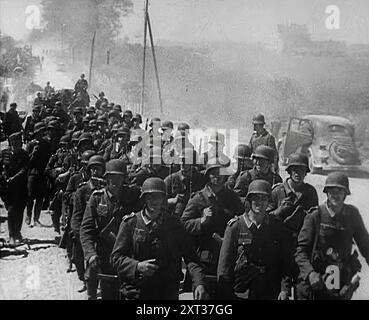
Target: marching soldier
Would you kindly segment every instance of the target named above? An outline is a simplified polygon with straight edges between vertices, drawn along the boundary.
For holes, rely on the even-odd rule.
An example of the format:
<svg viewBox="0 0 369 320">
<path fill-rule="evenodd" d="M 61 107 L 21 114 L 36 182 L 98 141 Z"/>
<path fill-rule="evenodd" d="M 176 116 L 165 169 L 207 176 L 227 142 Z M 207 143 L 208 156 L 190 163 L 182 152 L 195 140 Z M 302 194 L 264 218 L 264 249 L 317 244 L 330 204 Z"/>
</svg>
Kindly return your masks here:
<svg viewBox="0 0 369 320">
<path fill-rule="evenodd" d="M 99 97 L 95 103 L 95 108 L 99 110 L 103 102 L 104 103 L 108 104 L 108 101 L 106 97 L 105 96 L 104 92 L 100 92 L 99 95 Z"/>
<path fill-rule="evenodd" d="M 231 189 L 233 189 L 236 183 L 236 181 L 240 174 L 244 173 L 244 172 L 252 169 L 253 167 L 253 163 L 251 157 L 251 150 L 249 146 L 244 144 L 240 144 L 236 147 L 233 158 L 237 161 L 236 163 L 237 167 L 236 172 L 229 177 L 227 181 L 227 186 Z"/>
<path fill-rule="evenodd" d="M 128 148 L 128 144 L 130 136 L 130 130 L 127 128 L 122 128 L 117 131 L 115 136 L 114 136 L 111 144 L 105 149 L 104 158 L 105 161 L 108 161 L 112 159 L 123 159 L 125 162 L 127 166 L 131 163 L 128 157 L 129 150 Z"/>
<path fill-rule="evenodd" d="M 295 258 L 300 270 L 299 281 L 297 285 L 297 298 L 304 300 L 308 299 L 321 300 L 349 300 L 359 285 L 360 278 L 358 273 L 361 269 L 361 265 L 358 259 L 358 255 L 356 249 L 352 254 L 352 246 L 354 241 L 365 260 L 369 265 L 369 235 L 358 209 L 351 205 L 345 204 L 345 199 L 350 193 L 348 177 L 343 173 L 334 171 L 327 176 L 323 192 L 327 194 L 327 201 L 310 212 L 305 218 L 302 228 L 299 234 Z"/>
<path fill-rule="evenodd" d="M 250 210 L 241 216 L 234 218 L 228 222 L 221 248 L 217 273 L 219 289 L 222 298 L 229 299 L 272 300 L 286 300 L 290 292 L 290 285 L 292 254 L 289 247 L 285 229 L 282 223 L 266 212 L 271 193 L 271 185 L 265 180 L 253 180 L 250 185 L 246 199 L 250 202 Z"/>
<path fill-rule="evenodd" d="M 22 147 L 22 135 L 20 132 L 14 133 L 9 136 L 9 148 L 2 150 L 0 166 L 1 174 L 1 197 L 4 202 L 6 210 L 8 211 L 8 220 L 9 244 L 13 246 L 19 244 L 22 240 L 21 230 L 22 226 L 24 209 L 25 209 L 27 202 L 27 172 L 29 160 L 28 154 Z"/>
<path fill-rule="evenodd" d="M 83 218 L 80 230 L 80 237 L 85 259 L 87 263 L 86 275 L 86 279 L 90 284 L 89 279 L 96 279 L 99 273 L 109 276 L 114 276 L 115 272 L 110 263 L 110 257 L 121 220 L 126 215 L 140 210 L 139 195 L 139 189 L 134 189 L 124 186 L 124 182 L 127 176 L 127 172 L 126 167 L 123 161 L 118 159 L 112 159 L 106 165 L 106 169 L 105 173 L 106 185 L 104 189 L 94 191 L 89 200 Z M 116 284 L 106 281 L 101 281 L 101 287 L 102 299 L 109 299 L 117 299 Z M 89 299 L 96 299 L 96 296 L 90 296 Z M 91 293 L 96 291 L 91 289 Z"/>
<path fill-rule="evenodd" d="M 85 272 L 83 252 L 80 240 L 80 228 L 86 206 L 92 192 L 103 188 L 105 182 L 102 178 L 105 171 L 105 161 L 100 155 L 94 155 L 88 160 L 87 171 L 90 180 L 80 183 L 75 193 L 73 203 L 73 209 L 70 224 L 73 235 L 73 261 L 76 266 L 78 277 L 83 283 L 83 287 L 77 291 L 82 292 L 90 288 L 88 294 L 89 296 L 97 294 L 90 291 L 97 287 L 96 282 L 86 287 L 84 275 Z"/>
<path fill-rule="evenodd" d="M 39 106 L 34 106 L 32 110 L 33 110 L 32 115 L 28 116 L 26 119 L 24 134 L 24 139 L 25 143 L 26 143 L 30 142 L 33 138 L 33 135 L 34 127 L 36 123 L 41 121 L 40 112 L 41 114 L 41 107 Z"/>
<path fill-rule="evenodd" d="M 10 109 L 5 113 L 3 125 L 4 127 L 4 131 L 7 137 L 16 132 L 21 132 L 23 128 L 22 125 L 22 121 L 19 116 L 18 112 L 16 110 L 17 106 L 18 105 L 14 102 L 10 104 Z"/>
<path fill-rule="evenodd" d="M 259 145 L 256 149 L 252 155 L 254 162 L 254 168 L 247 171 L 241 172 L 237 179 L 233 190 L 243 199 L 247 194 L 249 184 L 254 180 L 258 179 L 262 179 L 268 181 L 272 186 L 277 183 L 281 183 L 282 179 L 279 175 L 273 172 L 271 168 L 273 162 L 274 156 L 274 150 L 270 147 L 263 145 Z"/>
<path fill-rule="evenodd" d="M 133 116 L 131 121 L 132 123 L 132 125 L 130 129 L 131 131 L 131 136 L 137 135 L 138 136 L 144 137 L 147 133 L 144 129 L 142 129 L 140 125 L 142 122 L 142 118 L 140 114 L 135 114 L 137 115 Z"/>
<path fill-rule="evenodd" d="M 179 287 L 180 281 L 183 276 L 181 268 L 183 256 L 193 280 L 194 298 L 198 300 L 207 298 L 203 269 L 200 265 L 189 236 L 176 218 L 166 213 L 166 187 L 164 181 L 159 178 L 149 178 L 144 182 L 141 193 L 144 203 L 144 207 L 141 212 L 126 216 L 120 226 L 117 238 L 111 256 L 112 265 L 119 275 L 122 282 L 122 290 L 124 298 L 128 300 L 136 299 L 147 300 L 172 299 L 179 300 Z"/>
<path fill-rule="evenodd" d="M 30 159 L 29 163 L 28 178 L 27 187 L 28 185 L 28 196 L 27 211 L 26 224 L 31 225 L 32 210 L 34 205 L 34 226 L 41 226 L 39 219 L 44 199 L 47 189 L 47 182 L 45 174 L 45 170 L 51 154 L 51 148 L 50 144 L 45 137 L 46 127 L 42 122 L 35 124 L 34 135 L 35 139 L 30 142 L 27 146 L 27 150 Z"/>
<path fill-rule="evenodd" d="M 188 149 L 190 150 L 185 151 L 183 156 L 181 160 L 180 170 L 168 176 L 164 180 L 166 187 L 166 191 L 168 198 L 168 208 L 169 212 L 179 218 L 180 218 L 192 194 L 199 191 L 205 187 L 206 181 L 204 175 L 198 172 L 192 161 L 193 161 L 192 153 L 192 149 Z"/>
<path fill-rule="evenodd" d="M 195 242 L 196 250 L 203 265 L 208 276 L 209 281 L 208 285 L 210 286 L 209 293 L 212 298 L 218 297 L 218 293 L 216 287 L 216 273 L 220 249 L 225 229 L 228 221 L 236 215 L 240 215 L 244 212 L 244 208 L 238 196 L 231 190 L 225 187 L 227 169 L 213 159 L 208 162 L 205 174 L 207 181 L 206 186 L 200 191 L 194 194 L 192 198 L 189 200 L 180 220 L 183 224 L 187 232 L 192 235 Z"/>
<path fill-rule="evenodd" d="M 76 83 L 74 88 L 75 92 L 82 92 L 87 90 L 88 88 L 88 82 L 85 78 L 85 74 L 81 74 L 80 78 Z"/>
<path fill-rule="evenodd" d="M 278 155 L 278 151 L 276 146 L 275 139 L 264 127 L 265 123 L 265 118 L 263 114 L 259 114 L 254 116 L 252 121 L 254 128 L 254 132 L 250 139 L 249 145 L 253 154 L 257 147 L 261 145 L 265 145 L 270 147 L 275 150 L 273 162 L 273 170 L 275 173 L 279 173 L 278 160 L 279 162 Z"/>
</svg>

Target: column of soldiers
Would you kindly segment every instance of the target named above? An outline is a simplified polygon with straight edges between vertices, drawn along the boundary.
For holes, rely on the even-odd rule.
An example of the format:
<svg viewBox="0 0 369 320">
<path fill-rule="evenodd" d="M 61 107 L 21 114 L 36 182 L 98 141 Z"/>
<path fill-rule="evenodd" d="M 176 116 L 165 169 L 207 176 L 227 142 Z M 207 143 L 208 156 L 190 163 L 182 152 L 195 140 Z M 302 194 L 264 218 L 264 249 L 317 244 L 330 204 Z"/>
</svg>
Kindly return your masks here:
<svg viewBox="0 0 369 320">
<path fill-rule="evenodd" d="M 208 151 L 198 154 L 188 138 L 190 126 L 181 122 L 174 131 L 173 122 L 154 118 L 147 124 L 147 130 L 142 128 L 142 117 L 107 100 L 102 91 L 93 107 L 83 98 L 88 87 L 87 81 L 82 76 L 75 88 L 77 98 L 67 107 L 57 100 L 53 107 L 38 101 L 22 129 L 8 135 L 9 147 L 1 152 L 1 170 L 0 195 L 8 211 L 9 244 L 15 246 L 23 242 L 21 233 L 24 209 L 28 227 L 42 227 L 40 219 L 42 209 L 48 209 L 56 233 L 61 235 L 59 245 L 67 250 L 69 265 L 67 272 L 72 271 L 74 263 L 81 283 L 80 293 L 87 290 L 88 299 L 95 300 L 100 293 L 102 299 L 178 299 L 180 291 L 192 291 L 194 299 L 350 299 L 358 286 L 360 266 L 356 252 L 352 253 L 352 240 L 369 264 L 369 236 L 357 208 L 345 204 L 346 196 L 350 194 L 348 177 L 343 174 L 334 172 L 327 177 L 324 189 L 328 199 L 320 205 L 315 187 L 303 181 L 310 170 L 307 157 L 298 153 L 290 155 L 286 170 L 289 176 L 284 182 L 279 175 L 278 158 L 274 137 L 264 128 L 265 120 L 263 114 L 253 117 L 254 132 L 248 145 L 242 144 L 237 146 L 233 157 L 236 161 L 235 170 L 231 170 L 231 159 L 224 154 L 225 136 L 218 132 L 210 134 Z"/>
</svg>

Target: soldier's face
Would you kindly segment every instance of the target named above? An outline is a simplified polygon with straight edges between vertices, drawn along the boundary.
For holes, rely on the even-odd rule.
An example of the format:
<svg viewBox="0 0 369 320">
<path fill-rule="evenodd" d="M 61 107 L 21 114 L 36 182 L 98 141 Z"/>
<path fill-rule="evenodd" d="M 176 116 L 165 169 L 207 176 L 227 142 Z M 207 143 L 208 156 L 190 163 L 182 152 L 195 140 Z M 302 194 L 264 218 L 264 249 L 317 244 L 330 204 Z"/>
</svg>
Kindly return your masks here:
<svg viewBox="0 0 369 320">
<path fill-rule="evenodd" d="M 301 166 L 291 166 L 290 169 L 290 175 L 291 179 L 294 183 L 299 185 L 303 183 L 307 172 L 306 173 L 306 168 Z"/>
<path fill-rule="evenodd" d="M 269 169 L 270 165 L 269 161 L 266 159 L 257 157 L 255 158 L 254 159 L 254 163 L 257 171 L 261 172 L 265 172 Z"/>
<path fill-rule="evenodd" d="M 259 132 L 263 129 L 263 125 L 261 124 L 254 124 L 254 131 Z"/>
<path fill-rule="evenodd" d="M 343 188 L 333 187 L 329 187 L 331 188 L 327 188 L 327 196 L 328 200 L 333 207 L 335 207 L 340 208 L 344 203 L 346 196 L 346 192 Z"/>
<path fill-rule="evenodd" d="M 166 196 L 164 194 L 156 192 L 151 193 L 145 194 L 145 199 L 146 209 L 147 209 L 146 213 L 149 217 L 151 220 L 155 220 L 160 216 L 162 212 L 162 207 L 163 209 L 166 200 Z"/>
<path fill-rule="evenodd" d="M 269 201 L 269 197 L 266 195 L 260 194 L 256 194 L 251 196 L 251 207 L 253 212 L 258 215 L 259 214 L 265 215 L 266 211 Z"/>
<path fill-rule="evenodd" d="M 122 188 L 125 178 L 123 175 L 115 174 L 109 174 L 106 179 L 107 181 L 107 187 L 110 192 L 115 195 L 118 195 L 119 191 Z"/>
<path fill-rule="evenodd" d="M 190 164 L 181 164 L 181 171 L 183 175 L 187 177 L 190 176 L 192 169 L 192 165 Z"/>
<path fill-rule="evenodd" d="M 95 177 L 99 177 L 101 178 L 103 176 L 104 170 L 100 165 L 91 165 L 90 168 L 91 176 Z"/>
<path fill-rule="evenodd" d="M 221 168 L 217 168 L 210 170 L 210 172 L 208 173 L 209 177 L 209 182 L 212 187 L 221 187 L 225 182 L 226 177 L 223 175 L 221 175 Z"/>
</svg>

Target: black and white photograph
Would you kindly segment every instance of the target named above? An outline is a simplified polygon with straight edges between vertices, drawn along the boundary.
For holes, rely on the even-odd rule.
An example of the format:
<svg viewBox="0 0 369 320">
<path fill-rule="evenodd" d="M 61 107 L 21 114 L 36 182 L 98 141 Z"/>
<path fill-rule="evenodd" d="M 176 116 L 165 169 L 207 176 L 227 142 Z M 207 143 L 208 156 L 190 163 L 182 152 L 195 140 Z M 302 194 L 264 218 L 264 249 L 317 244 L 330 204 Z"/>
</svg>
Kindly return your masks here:
<svg viewBox="0 0 369 320">
<path fill-rule="evenodd" d="M 0 300 L 120 300 L 141 316 L 220 315 L 231 317 L 235 307 L 247 300 L 369 300 L 369 106 L 369 0 L 0 0 Z"/>
</svg>

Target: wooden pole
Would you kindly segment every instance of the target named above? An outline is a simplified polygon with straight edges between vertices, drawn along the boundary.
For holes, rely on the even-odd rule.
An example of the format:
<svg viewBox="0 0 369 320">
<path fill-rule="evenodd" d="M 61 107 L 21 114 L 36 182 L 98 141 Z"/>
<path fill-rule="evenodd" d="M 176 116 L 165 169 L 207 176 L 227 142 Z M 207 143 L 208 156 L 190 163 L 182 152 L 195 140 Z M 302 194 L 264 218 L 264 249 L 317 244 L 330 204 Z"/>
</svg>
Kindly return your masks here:
<svg viewBox="0 0 369 320">
<path fill-rule="evenodd" d="M 160 105 L 160 109 L 161 115 L 163 112 L 163 106 L 162 101 L 160 84 L 156 58 L 154 43 L 153 38 L 151 26 L 149 15 L 148 11 L 147 13 L 147 22 L 149 30 L 149 33 L 152 51 L 154 65 L 156 78 L 157 83 L 158 91 Z"/>
<path fill-rule="evenodd" d="M 95 42 L 96 30 L 93 35 L 91 47 L 90 65 L 89 72 L 89 86 L 91 89 L 92 72 L 93 61 L 94 53 L 94 44 Z"/>
<path fill-rule="evenodd" d="M 142 79 L 141 99 L 141 115 L 143 115 L 144 111 L 145 85 L 145 74 L 146 54 L 146 48 L 147 28 L 147 20 L 148 4 L 148 0 L 145 0 L 144 25 L 144 36 L 143 55 L 143 60 Z"/>
</svg>

